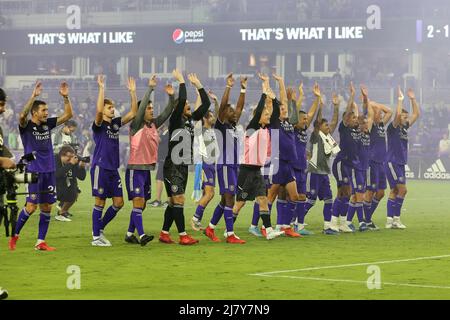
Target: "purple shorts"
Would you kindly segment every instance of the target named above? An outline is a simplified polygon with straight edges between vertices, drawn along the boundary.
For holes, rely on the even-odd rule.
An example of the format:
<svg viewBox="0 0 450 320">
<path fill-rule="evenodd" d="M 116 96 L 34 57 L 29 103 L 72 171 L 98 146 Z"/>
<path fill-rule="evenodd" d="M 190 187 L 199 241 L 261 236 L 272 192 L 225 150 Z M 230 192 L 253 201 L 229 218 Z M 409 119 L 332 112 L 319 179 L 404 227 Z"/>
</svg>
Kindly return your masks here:
<svg viewBox="0 0 450 320">
<path fill-rule="evenodd" d="M 392 189 L 396 187 L 399 184 L 403 185 L 406 184 L 405 165 L 396 164 L 391 162 L 387 162 L 385 165 L 385 170 L 388 181 L 391 188 Z"/>
<path fill-rule="evenodd" d="M 367 174 L 367 170 L 352 169 L 351 183 L 352 189 L 352 194 L 359 193 L 365 193 L 367 181 L 366 180 Z"/>
<path fill-rule="evenodd" d="M 217 164 L 217 176 L 220 192 L 220 196 L 226 193 L 230 194 L 235 195 L 237 190 L 238 171 L 238 167 L 234 165 L 229 165 Z"/>
<path fill-rule="evenodd" d="M 294 173 L 296 182 L 297 190 L 298 194 L 305 194 L 306 196 L 307 184 L 307 175 L 306 170 L 300 169 L 294 169 Z"/>
<path fill-rule="evenodd" d="M 369 167 L 367 174 L 367 189 L 371 191 L 385 190 L 387 187 L 387 181 L 385 168 L 385 164 L 383 163 L 379 163 L 371 161 Z"/>
<path fill-rule="evenodd" d="M 26 199 L 26 202 L 37 204 L 46 204 L 44 203 L 52 204 L 56 202 L 57 195 L 55 190 L 56 182 L 55 172 L 50 172 L 48 173 L 39 173 L 38 182 L 33 184 L 28 184 L 26 188 L 29 194 Z M 44 194 L 38 194 L 42 192 Z"/>
<path fill-rule="evenodd" d="M 92 192 L 92 196 L 97 197 L 101 199 L 116 197 L 123 197 L 122 185 L 120 176 L 117 170 L 108 170 L 100 167 L 97 165 L 92 167 L 90 171 L 91 176 Z"/>
<path fill-rule="evenodd" d="M 127 169 L 125 177 L 126 183 L 126 187 L 128 195 L 128 201 L 138 197 L 147 200 L 151 199 L 151 174 L 150 170 L 141 170 Z"/>
<path fill-rule="evenodd" d="M 318 196 L 320 200 L 328 200 L 333 198 L 330 182 L 329 176 L 324 174 L 307 173 L 307 180 L 306 185 L 307 191 L 307 195 L 309 199 L 316 200 Z"/>
<path fill-rule="evenodd" d="M 333 163 L 332 168 L 332 173 L 336 180 L 338 188 L 347 185 L 351 185 L 351 180 L 352 168 L 346 165 L 344 161 L 336 159 Z"/>
<path fill-rule="evenodd" d="M 206 186 L 210 186 L 215 187 L 215 172 L 216 174 L 215 164 L 210 164 L 203 162 L 202 165 L 203 176 L 202 178 L 203 182 L 202 187 L 203 188 Z"/>
<path fill-rule="evenodd" d="M 275 184 L 282 185 L 286 185 L 291 182 L 295 180 L 295 175 L 294 170 L 291 163 L 287 162 L 288 161 L 279 160 L 279 164 L 277 172 L 272 176 L 272 183 Z"/>
</svg>

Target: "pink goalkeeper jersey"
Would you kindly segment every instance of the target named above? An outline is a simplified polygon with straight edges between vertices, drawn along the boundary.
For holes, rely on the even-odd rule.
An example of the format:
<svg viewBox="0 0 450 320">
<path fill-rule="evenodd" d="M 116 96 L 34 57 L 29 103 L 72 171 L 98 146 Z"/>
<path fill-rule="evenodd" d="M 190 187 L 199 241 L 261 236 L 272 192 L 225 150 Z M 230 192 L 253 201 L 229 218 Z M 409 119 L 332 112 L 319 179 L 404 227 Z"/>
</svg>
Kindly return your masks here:
<svg viewBox="0 0 450 320">
<path fill-rule="evenodd" d="M 144 125 L 135 135 L 130 135 L 130 155 L 128 163 L 128 168 L 143 169 L 147 169 L 147 166 L 153 165 L 157 162 L 157 158 L 159 142 L 159 135 L 156 128 L 155 124 L 152 123 L 151 126 Z"/>
<path fill-rule="evenodd" d="M 244 154 L 244 158 L 241 164 L 248 165 L 263 167 L 271 157 L 271 142 L 270 133 L 268 128 L 260 128 L 252 133 L 250 136 L 246 135 L 245 138 Z"/>
</svg>

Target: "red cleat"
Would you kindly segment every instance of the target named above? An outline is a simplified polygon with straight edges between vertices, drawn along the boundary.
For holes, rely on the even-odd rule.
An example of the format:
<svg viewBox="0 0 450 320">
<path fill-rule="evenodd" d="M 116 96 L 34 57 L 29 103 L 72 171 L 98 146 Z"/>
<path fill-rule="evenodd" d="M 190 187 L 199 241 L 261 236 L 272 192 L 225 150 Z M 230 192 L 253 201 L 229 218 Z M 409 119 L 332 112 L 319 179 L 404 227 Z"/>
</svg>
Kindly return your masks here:
<svg viewBox="0 0 450 320">
<path fill-rule="evenodd" d="M 19 237 L 17 234 L 16 236 L 12 236 L 9 241 L 8 243 L 9 247 L 10 250 L 13 251 L 16 249 L 16 244 L 19 238 Z"/>
<path fill-rule="evenodd" d="M 180 239 L 179 244 L 182 245 L 193 245 L 198 243 L 200 241 L 198 240 L 197 240 L 188 235 L 182 235 L 184 236 L 180 236 Z"/>
<path fill-rule="evenodd" d="M 264 238 L 266 238 L 267 235 L 266 230 L 266 229 L 262 227 L 261 229 L 261 233 Z"/>
<path fill-rule="evenodd" d="M 227 243 L 238 244 L 244 244 L 247 242 L 243 240 L 242 240 L 234 234 L 233 234 L 229 236 L 228 236 L 226 240 Z"/>
<path fill-rule="evenodd" d="M 290 227 L 286 228 L 280 228 L 282 229 L 280 230 L 285 232 L 285 236 L 289 237 L 298 238 L 302 238 L 302 236 L 298 233 L 297 233 Z"/>
<path fill-rule="evenodd" d="M 204 234 L 214 242 L 221 242 L 221 240 L 217 237 L 215 235 L 214 229 L 213 229 L 208 226 L 204 231 Z"/>
<path fill-rule="evenodd" d="M 44 251 L 55 251 L 56 249 L 56 248 L 48 246 L 46 243 L 47 242 L 41 242 L 41 243 L 35 246 L 35 250 Z"/>
<path fill-rule="evenodd" d="M 163 243 L 170 244 L 172 244 L 176 242 L 171 239 L 169 234 L 162 232 L 160 234 L 159 241 Z"/>
</svg>

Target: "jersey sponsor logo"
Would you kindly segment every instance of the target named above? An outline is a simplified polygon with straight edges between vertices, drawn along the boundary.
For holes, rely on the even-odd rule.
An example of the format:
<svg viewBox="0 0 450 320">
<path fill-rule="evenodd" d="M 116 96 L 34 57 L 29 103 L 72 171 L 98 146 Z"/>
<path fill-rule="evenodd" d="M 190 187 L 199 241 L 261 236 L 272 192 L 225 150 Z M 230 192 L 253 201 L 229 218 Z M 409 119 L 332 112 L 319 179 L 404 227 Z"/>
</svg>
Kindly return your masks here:
<svg viewBox="0 0 450 320">
<path fill-rule="evenodd" d="M 434 163 L 432 164 L 430 168 L 428 168 L 424 174 L 424 179 L 429 179 L 446 180 L 450 180 L 450 173 L 448 172 L 447 171 L 442 162 L 440 158 Z"/>
</svg>

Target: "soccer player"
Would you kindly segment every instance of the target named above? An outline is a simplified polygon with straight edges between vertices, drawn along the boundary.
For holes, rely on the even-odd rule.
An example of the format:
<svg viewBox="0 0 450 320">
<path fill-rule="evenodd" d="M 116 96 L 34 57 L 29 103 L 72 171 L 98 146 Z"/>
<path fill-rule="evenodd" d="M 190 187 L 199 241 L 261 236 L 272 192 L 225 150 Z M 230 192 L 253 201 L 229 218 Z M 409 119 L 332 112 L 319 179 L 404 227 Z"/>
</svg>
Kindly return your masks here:
<svg viewBox="0 0 450 320">
<path fill-rule="evenodd" d="M 394 120 L 389 125 L 387 131 L 388 148 L 386 160 L 386 172 L 389 183 L 391 189 L 387 205 L 387 216 L 386 229 L 405 229 L 406 227 L 400 220 L 402 205 L 407 192 L 406 183 L 405 168 L 408 158 L 408 130 L 416 121 L 420 115 L 420 111 L 416 99 L 414 91 L 410 88 L 407 93 L 412 105 L 412 115 L 409 115 L 408 111 L 403 108 L 404 95 L 399 87 L 398 92 L 398 104 Z"/>
<path fill-rule="evenodd" d="M 339 233 L 339 228 L 332 228 L 331 224 L 333 197 L 329 177 L 331 165 L 330 166 L 331 157 L 336 155 L 340 150 L 338 145 L 335 141 L 332 136 L 336 128 L 338 123 L 340 99 L 337 95 L 333 94 L 332 102 L 334 111 L 333 112 L 332 120 L 330 123 L 322 117 L 323 104 L 321 102 L 314 125 L 314 130 L 310 138 L 310 147 L 309 151 L 311 155 L 308 165 L 306 182 L 307 180 L 306 188 L 308 199 L 305 210 L 305 215 L 315 203 L 318 198 L 324 201 L 323 213 L 324 219 L 324 224 L 323 233 L 329 235 L 335 235 Z"/>
<path fill-rule="evenodd" d="M 118 171 L 120 151 L 119 148 L 119 133 L 120 127 L 124 126 L 135 118 L 137 111 L 136 85 L 134 79 L 130 77 L 127 85 L 131 98 L 131 110 L 123 117 L 115 117 L 115 105 L 113 101 L 105 98 L 105 84 L 103 75 L 99 75 L 97 79 L 99 89 L 95 119 L 92 126 L 95 147 L 92 162 L 91 172 L 92 194 L 95 199 L 95 205 L 93 209 L 92 219 L 93 225 L 93 237 L 92 246 L 111 246 L 110 242 L 104 235 L 104 228 L 112 221 L 124 204 L 121 179 Z M 112 198 L 113 203 L 102 217 L 104 207 L 107 198 Z"/>
<path fill-rule="evenodd" d="M 148 84 L 149 88 L 141 101 L 138 102 L 139 107 L 136 116 L 131 123 L 130 128 L 130 154 L 126 174 L 126 186 L 129 200 L 133 201 L 133 208 L 130 217 L 129 227 L 125 237 L 125 241 L 132 244 L 139 244 L 143 247 L 154 238 L 154 236 L 145 234 L 143 224 L 142 214 L 146 207 L 146 202 L 151 198 L 151 170 L 153 170 L 157 161 L 159 141 L 159 136 L 157 130 L 169 117 L 172 112 L 175 105 L 174 90 L 171 85 L 166 85 L 165 90 L 169 97 L 169 101 L 167 105 L 160 115 L 155 118 L 153 114 L 153 102 L 149 99 L 157 84 L 157 80 L 154 74 L 149 80 Z M 139 239 L 133 234 L 137 228 Z"/>
<path fill-rule="evenodd" d="M 337 196 L 334 201 L 333 206 L 333 211 L 331 223 L 332 230 L 338 228 L 342 232 L 350 233 L 354 231 L 346 223 L 347 212 L 352 191 L 353 178 L 352 180 L 353 167 L 358 164 L 360 160 L 358 151 L 360 134 L 358 127 L 358 111 L 354 103 L 355 89 L 352 82 L 350 85 L 350 96 L 348 101 L 346 110 L 340 123 L 339 127 L 340 145 L 339 143 L 340 151 L 333 162 L 332 171 L 337 183 Z M 362 185 L 363 181 L 358 181 L 353 185 Z"/>
<path fill-rule="evenodd" d="M 237 215 L 233 213 L 233 209 L 235 202 L 234 198 L 237 190 L 238 180 L 238 147 L 236 127 L 240 119 L 245 102 L 245 98 L 247 83 L 247 78 L 243 77 L 240 78 L 240 84 L 241 90 L 235 110 L 228 102 L 231 89 L 234 85 L 235 81 L 231 72 L 226 79 L 226 87 L 221 102 L 217 120 L 215 124 L 215 129 L 221 133 L 222 142 L 218 144 L 220 153 L 217 162 L 217 174 L 221 198 L 220 202 L 215 209 L 209 224 L 204 233 L 210 239 L 215 242 L 220 242 L 219 238 L 215 235 L 214 230 L 223 215 L 225 220 L 227 236 L 226 240 L 228 243 L 241 244 L 246 243 L 234 234 L 234 229 L 233 225 Z"/>
<path fill-rule="evenodd" d="M 347 224 L 351 230 L 356 230 L 352 223 L 353 218 L 356 212 L 359 223 L 359 231 L 363 232 L 369 230 L 364 219 L 364 210 L 363 206 L 364 196 L 366 189 L 368 169 L 369 167 L 370 145 L 370 135 L 373 125 L 373 109 L 368 99 L 368 92 L 366 86 L 361 86 L 361 91 L 363 99 L 363 103 L 364 114 L 360 115 L 358 117 L 359 144 L 357 150 L 359 161 L 352 161 L 352 195 L 347 215 Z M 367 117 L 363 115 L 367 113 Z"/>
<path fill-rule="evenodd" d="M 196 231 L 205 230 L 201 223 L 204 211 L 213 198 L 215 193 L 216 169 L 216 155 L 218 147 L 216 142 L 216 138 L 214 130 L 214 127 L 220 106 L 219 105 L 217 96 L 212 93 L 212 91 L 208 92 L 210 98 L 214 101 L 215 109 L 214 113 L 208 110 L 202 120 L 201 125 L 201 134 L 198 135 L 198 139 L 200 144 L 200 152 L 202 160 L 202 164 L 203 184 L 202 183 L 203 194 L 201 198 L 198 202 L 198 205 L 195 213 L 191 219 L 191 228 Z M 201 98 L 198 94 L 196 104 L 197 109 L 201 104 Z"/>
<path fill-rule="evenodd" d="M 31 96 L 19 116 L 19 129 L 24 148 L 25 154 L 36 152 L 36 160 L 29 164 L 28 170 L 39 175 L 38 182 L 27 186 L 29 194 L 26 199 L 26 204 L 19 215 L 15 231 L 10 239 L 9 244 L 10 250 L 15 250 L 20 232 L 28 219 L 30 215 L 34 213 L 39 205 L 41 211 L 40 214 L 38 238 L 35 247 L 36 250 L 48 251 L 54 251 L 56 248 L 48 246 L 45 240 L 50 221 L 50 216 L 52 205 L 56 200 L 55 188 L 56 184 L 55 172 L 56 170 L 51 137 L 51 130 L 69 120 L 73 114 L 72 106 L 69 97 L 69 85 L 64 82 L 60 84 L 59 93 L 63 98 L 64 104 L 64 113 L 62 116 L 49 118 L 49 113 L 47 104 L 43 101 L 35 99 L 42 93 L 42 84 L 38 81 L 34 88 Z M 28 119 L 28 115 L 31 110 L 31 119 Z"/>
<path fill-rule="evenodd" d="M 387 183 L 385 169 L 385 161 L 387 152 L 386 135 L 385 127 L 389 122 L 393 114 L 392 110 L 386 106 L 372 101 L 370 101 L 373 107 L 374 113 L 374 121 L 370 135 L 370 152 L 369 171 L 367 175 L 368 179 L 367 186 L 367 190 L 365 196 L 364 211 L 366 226 L 371 230 L 380 230 L 373 222 L 372 219 L 373 214 L 384 196 Z"/>
<path fill-rule="evenodd" d="M 277 231 L 273 229 L 271 225 L 268 201 L 266 190 L 266 186 L 263 175 L 262 169 L 271 156 L 271 137 L 269 131 L 269 125 L 275 125 L 279 124 L 280 110 L 279 103 L 269 84 L 269 77 L 262 74 L 258 74 L 263 83 L 263 93 L 253 116 L 245 131 L 244 157 L 239 169 L 238 186 L 236 202 L 233 208 L 233 212 L 236 216 L 248 200 L 251 201 L 256 200 L 259 204 L 260 216 L 266 231 L 266 239 L 270 240 L 284 234 L 284 231 Z"/>
<path fill-rule="evenodd" d="M 171 116 L 169 122 L 169 132 L 170 136 L 169 147 L 169 151 L 164 164 L 164 171 L 165 187 L 169 200 L 169 204 L 165 210 L 163 227 L 158 241 L 168 244 L 174 243 L 169 234 L 170 228 L 175 220 L 178 231 L 180 237 L 179 244 L 184 245 L 192 245 L 198 243 L 198 240 L 194 239 L 187 234 L 185 230 L 184 210 L 185 194 L 188 176 L 188 165 L 192 163 L 192 146 L 194 135 L 194 126 L 193 121 L 200 121 L 206 114 L 210 105 L 210 101 L 208 95 L 202 85 L 196 74 L 188 74 L 189 81 L 196 87 L 200 94 L 202 103 L 197 110 L 191 113 L 191 108 L 188 102 L 184 77 L 180 71 L 174 70 L 173 75 L 180 85 L 178 103 Z"/>
</svg>

